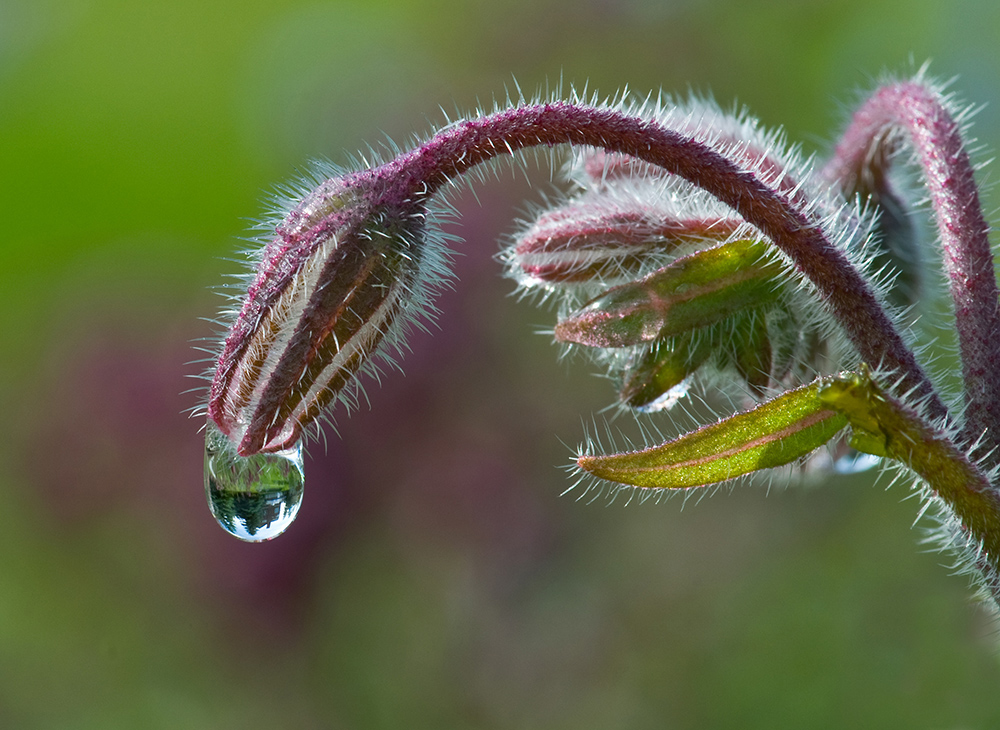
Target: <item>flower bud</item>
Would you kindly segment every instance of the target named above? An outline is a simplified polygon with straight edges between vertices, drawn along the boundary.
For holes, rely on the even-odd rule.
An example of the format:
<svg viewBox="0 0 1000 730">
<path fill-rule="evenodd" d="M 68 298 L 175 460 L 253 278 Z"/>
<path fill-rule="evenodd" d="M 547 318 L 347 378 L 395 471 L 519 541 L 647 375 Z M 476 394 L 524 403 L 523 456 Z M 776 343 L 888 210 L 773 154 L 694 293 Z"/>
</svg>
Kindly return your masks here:
<svg viewBox="0 0 1000 730">
<path fill-rule="evenodd" d="M 612 288 L 585 304 L 583 308 L 558 323 L 554 332 L 558 340 L 602 348 L 626 347 L 641 344 L 719 322 L 738 312 L 776 302 L 780 295 L 780 276 L 784 268 L 780 261 L 772 256 L 767 243 L 751 240 L 739 240 L 701 251 L 678 259 L 671 264 L 639 280 Z"/>
<path fill-rule="evenodd" d="M 835 155 L 824 175 L 838 185 L 846 198 L 857 197 L 877 213 L 871 248 L 871 270 L 890 273 L 891 284 L 885 292 L 886 298 L 893 305 L 904 309 L 918 303 L 923 286 L 924 275 L 920 236 L 914 217 L 914 206 L 907 193 L 905 179 L 894 171 L 902 136 L 896 131 L 882 129 L 866 146 L 864 153 L 848 160 Z"/>
<path fill-rule="evenodd" d="M 770 336 L 765 318 L 758 310 L 749 313 L 733 330 L 733 363 L 740 376 L 755 397 L 760 397 L 771 383 L 773 358 Z"/>
<path fill-rule="evenodd" d="M 241 310 L 228 333 L 211 388 L 209 416 L 242 456 L 286 450 L 301 438 L 301 432 L 348 384 L 394 326 L 411 301 L 423 267 L 424 247 L 417 245 L 423 233 L 423 209 L 418 204 L 390 200 L 372 174 L 360 173 L 324 181 L 276 226 L 274 238 L 267 244 Z"/>
<path fill-rule="evenodd" d="M 654 411 L 669 407 L 674 401 L 672 395 L 685 392 L 682 386 L 688 377 L 707 361 L 713 350 L 711 338 L 705 336 L 705 331 L 690 331 L 656 343 L 651 348 L 642 350 L 632 355 L 622 375 L 622 383 L 619 393 L 619 401 L 638 411 Z"/>
<path fill-rule="evenodd" d="M 869 201 L 878 212 L 877 220 L 874 228 L 872 270 L 892 272 L 891 284 L 886 293 L 887 300 L 895 306 L 902 308 L 910 307 L 918 302 L 923 286 L 923 266 L 919 236 L 913 215 L 904 197 L 885 182 L 870 193 Z M 860 188 L 861 196 L 867 192 L 864 188 Z"/>
<path fill-rule="evenodd" d="M 668 255 L 685 245 L 722 241 L 731 236 L 742 223 L 739 218 L 695 215 L 677 216 L 647 205 L 630 207 L 603 196 L 584 196 L 543 214 L 520 236 L 508 257 L 512 267 L 523 284 L 575 284 L 592 281 L 604 281 L 639 275 L 656 255 Z"/>
</svg>

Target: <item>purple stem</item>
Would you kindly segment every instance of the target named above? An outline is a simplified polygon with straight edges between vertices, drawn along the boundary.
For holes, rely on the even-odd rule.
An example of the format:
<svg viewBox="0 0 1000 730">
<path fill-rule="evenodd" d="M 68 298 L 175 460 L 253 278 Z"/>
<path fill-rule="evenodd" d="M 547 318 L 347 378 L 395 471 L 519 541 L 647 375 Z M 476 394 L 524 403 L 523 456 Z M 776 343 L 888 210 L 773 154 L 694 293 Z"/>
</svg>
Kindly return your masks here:
<svg viewBox="0 0 1000 730">
<path fill-rule="evenodd" d="M 826 236 L 799 196 L 767 185 L 754 173 L 692 136 L 665 127 L 652 120 L 634 117 L 617 110 L 564 102 L 556 102 L 511 108 L 449 126 L 412 151 L 372 172 L 387 183 L 382 202 L 393 206 L 423 195 L 431 195 L 447 182 L 486 160 L 534 145 L 574 144 L 591 146 L 636 157 L 679 176 L 715 196 L 764 233 L 814 285 L 834 317 L 839 322 L 865 362 L 900 373 L 903 388 L 924 405 L 932 419 L 949 419 L 949 413 L 913 354 L 878 301 L 869 283 Z"/>
<path fill-rule="evenodd" d="M 994 452 L 993 463 L 1000 459 L 1000 377 L 1000 316 L 998 312 L 998 290 L 988 233 L 990 229 L 983 216 L 973 172 L 957 122 L 946 109 L 938 93 L 917 80 L 891 84 L 877 90 L 856 113 L 824 171 L 826 179 L 852 183 L 879 155 L 881 146 L 894 144 L 894 131 L 903 130 L 916 152 L 934 211 L 954 305 L 965 390 L 965 420 L 961 439 L 967 448 L 979 440 L 984 453 Z"/>
</svg>

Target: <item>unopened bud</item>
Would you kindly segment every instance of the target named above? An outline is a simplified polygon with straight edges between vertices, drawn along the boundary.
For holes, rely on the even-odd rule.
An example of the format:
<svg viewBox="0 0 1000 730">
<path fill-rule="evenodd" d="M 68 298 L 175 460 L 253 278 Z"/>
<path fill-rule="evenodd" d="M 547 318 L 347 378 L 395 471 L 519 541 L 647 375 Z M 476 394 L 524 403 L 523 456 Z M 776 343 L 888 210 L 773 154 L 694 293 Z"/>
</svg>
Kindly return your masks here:
<svg viewBox="0 0 1000 730">
<path fill-rule="evenodd" d="M 241 310 L 229 331 L 212 386 L 208 415 L 243 455 L 289 449 L 301 436 L 301 432 L 345 386 L 368 359 L 404 309 L 420 272 L 423 249 L 417 245 L 423 226 L 422 210 L 384 202 L 371 178 L 360 174 L 326 181 L 308 196 L 276 227 L 276 237 L 267 245 Z"/>
<path fill-rule="evenodd" d="M 770 338 L 765 318 L 760 311 L 752 311 L 733 330 L 733 363 L 742 379 L 755 397 L 760 397 L 771 383 L 773 355 Z"/>
<path fill-rule="evenodd" d="M 781 262 L 771 255 L 767 243 L 753 240 L 739 240 L 700 251 L 678 259 L 669 265 L 637 281 L 615 287 L 588 302 L 582 309 L 558 323 L 555 330 L 556 338 L 562 341 L 603 348 L 627 347 L 682 333 L 697 328 L 717 323 L 740 311 L 773 303 L 781 296 L 780 277 L 784 268 Z"/>
<path fill-rule="evenodd" d="M 849 198 L 856 195 L 878 212 L 874 229 L 871 270 L 889 272 L 892 276 L 892 282 L 886 293 L 888 302 L 904 309 L 917 303 L 922 289 L 924 276 L 919 233 L 914 218 L 913 206 L 894 178 L 892 167 L 901 139 L 898 134 L 886 133 L 878 136 L 878 142 L 846 172 L 834 166 L 829 173 L 841 172 L 839 183 L 844 195 Z"/>
<path fill-rule="evenodd" d="M 672 394 L 700 367 L 707 361 L 713 350 L 711 339 L 702 331 L 690 331 L 657 343 L 649 349 L 643 350 L 633 356 L 624 372 L 619 397 L 620 401 L 632 408 L 642 411 L 653 411 L 668 407 L 673 404 Z"/>
<path fill-rule="evenodd" d="M 922 288 L 923 275 L 918 232 L 912 214 L 901 195 L 891 188 L 885 188 L 872 197 L 879 215 L 875 227 L 875 251 L 872 263 L 873 270 L 885 270 L 893 273 L 892 283 L 887 293 L 889 303 L 902 308 L 912 306 L 918 302 Z"/>
<path fill-rule="evenodd" d="M 628 207 L 602 197 L 586 196 L 542 214 L 518 239 L 509 257 L 516 276 L 530 284 L 570 284 L 635 276 L 648 266 L 652 255 L 666 255 L 685 245 L 713 243 L 726 240 L 743 222 L 735 217 L 701 216 L 677 216 L 660 213 L 647 206 Z"/>
</svg>

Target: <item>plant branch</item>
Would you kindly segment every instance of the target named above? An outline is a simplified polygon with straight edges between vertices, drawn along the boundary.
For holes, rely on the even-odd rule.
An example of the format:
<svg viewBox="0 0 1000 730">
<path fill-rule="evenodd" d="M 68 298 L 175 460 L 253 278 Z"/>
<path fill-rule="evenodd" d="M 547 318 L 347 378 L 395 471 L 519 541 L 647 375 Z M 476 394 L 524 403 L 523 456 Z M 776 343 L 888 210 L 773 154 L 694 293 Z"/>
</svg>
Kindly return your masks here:
<svg viewBox="0 0 1000 730">
<path fill-rule="evenodd" d="M 901 129 L 916 152 L 935 216 L 955 310 L 965 392 L 965 419 L 961 439 L 965 448 L 979 443 L 991 466 L 1000 463 L 1000 376 L 996 370 L 1000 361 L 1000 315 L 998 311 L 998 289 L 988 235 L 989 229 L 982 212 L 972 167 L 961 137 L 961 130 L 938 93 L 919 81 L 907 81 L 886 86 L 875 92 L 855 114 L 823 173 L 827 179 L 851 186 L 877 160 L 889 159 Z"/>
<path fill-rule="evenodd" d="M 445 128 L 417 148 L 371 172 L 385 183 L 382 199 L 372 203 L 396 208 L 417 197 L 431 195 L 453 178 L 489 159 L 534 145 L 574 144 L 591 146 L 626 154 L 663 168 L 712 194 L 765 234 L 812 283 L 863 359 L 900 374 L 902 388 L 924 404 L 929 418 L 947 420 L 949 413 L 913 354 L 878 301 L 869 283 L 824 233 L 817 220 L 794 195 L 766 184 L 757 173 L 689 134 L 667 128 L 652 120 L 628 115 L 620 110 L 566 102 L 517 106 Z"/>
<path fill-rule="evenodd" d="M 956 534 L 947 537 L 953 541 L 953 547 L 963 553 L 982 573 L 984 585 L 1000 605 L 1000 499 L 980 467 L 949 439 L 932 429 L 910 409 L 881 390 L 864 367 L 857 373 L 843 373 L 830 380 L 820 392 L 819 399 L 847 417 L 853 432 L 851 444 L 860 450 L 899 461 L 921 477 L 935 494 L 945 502 L 954 517 L 954 522 L 945 526 Z"/>
</svg>

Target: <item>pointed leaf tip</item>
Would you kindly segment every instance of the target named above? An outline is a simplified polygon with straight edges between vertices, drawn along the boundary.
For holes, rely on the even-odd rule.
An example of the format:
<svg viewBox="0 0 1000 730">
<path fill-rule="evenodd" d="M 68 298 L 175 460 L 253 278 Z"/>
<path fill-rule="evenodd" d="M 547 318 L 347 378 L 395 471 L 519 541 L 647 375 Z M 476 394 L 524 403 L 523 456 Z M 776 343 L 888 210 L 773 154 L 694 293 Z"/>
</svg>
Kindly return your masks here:
<svg viewBox="0 0 1000 730">
<path fill-rule="evenodd" d="M 583 455 L 577 458 L 578 467 L 593 476 L 613 482 L 644 488 L 679 489 L 710 485 L 765 469 L 787 465 L 826 443 L 848 424 L 847 417 L 833 409 L 819 397 L 827 379 L 821 378 L 807 385 L 784 393 L 748 411 L 737 414 L 660 445 L 639 451 L 607 455 Z"/>
</svg>

